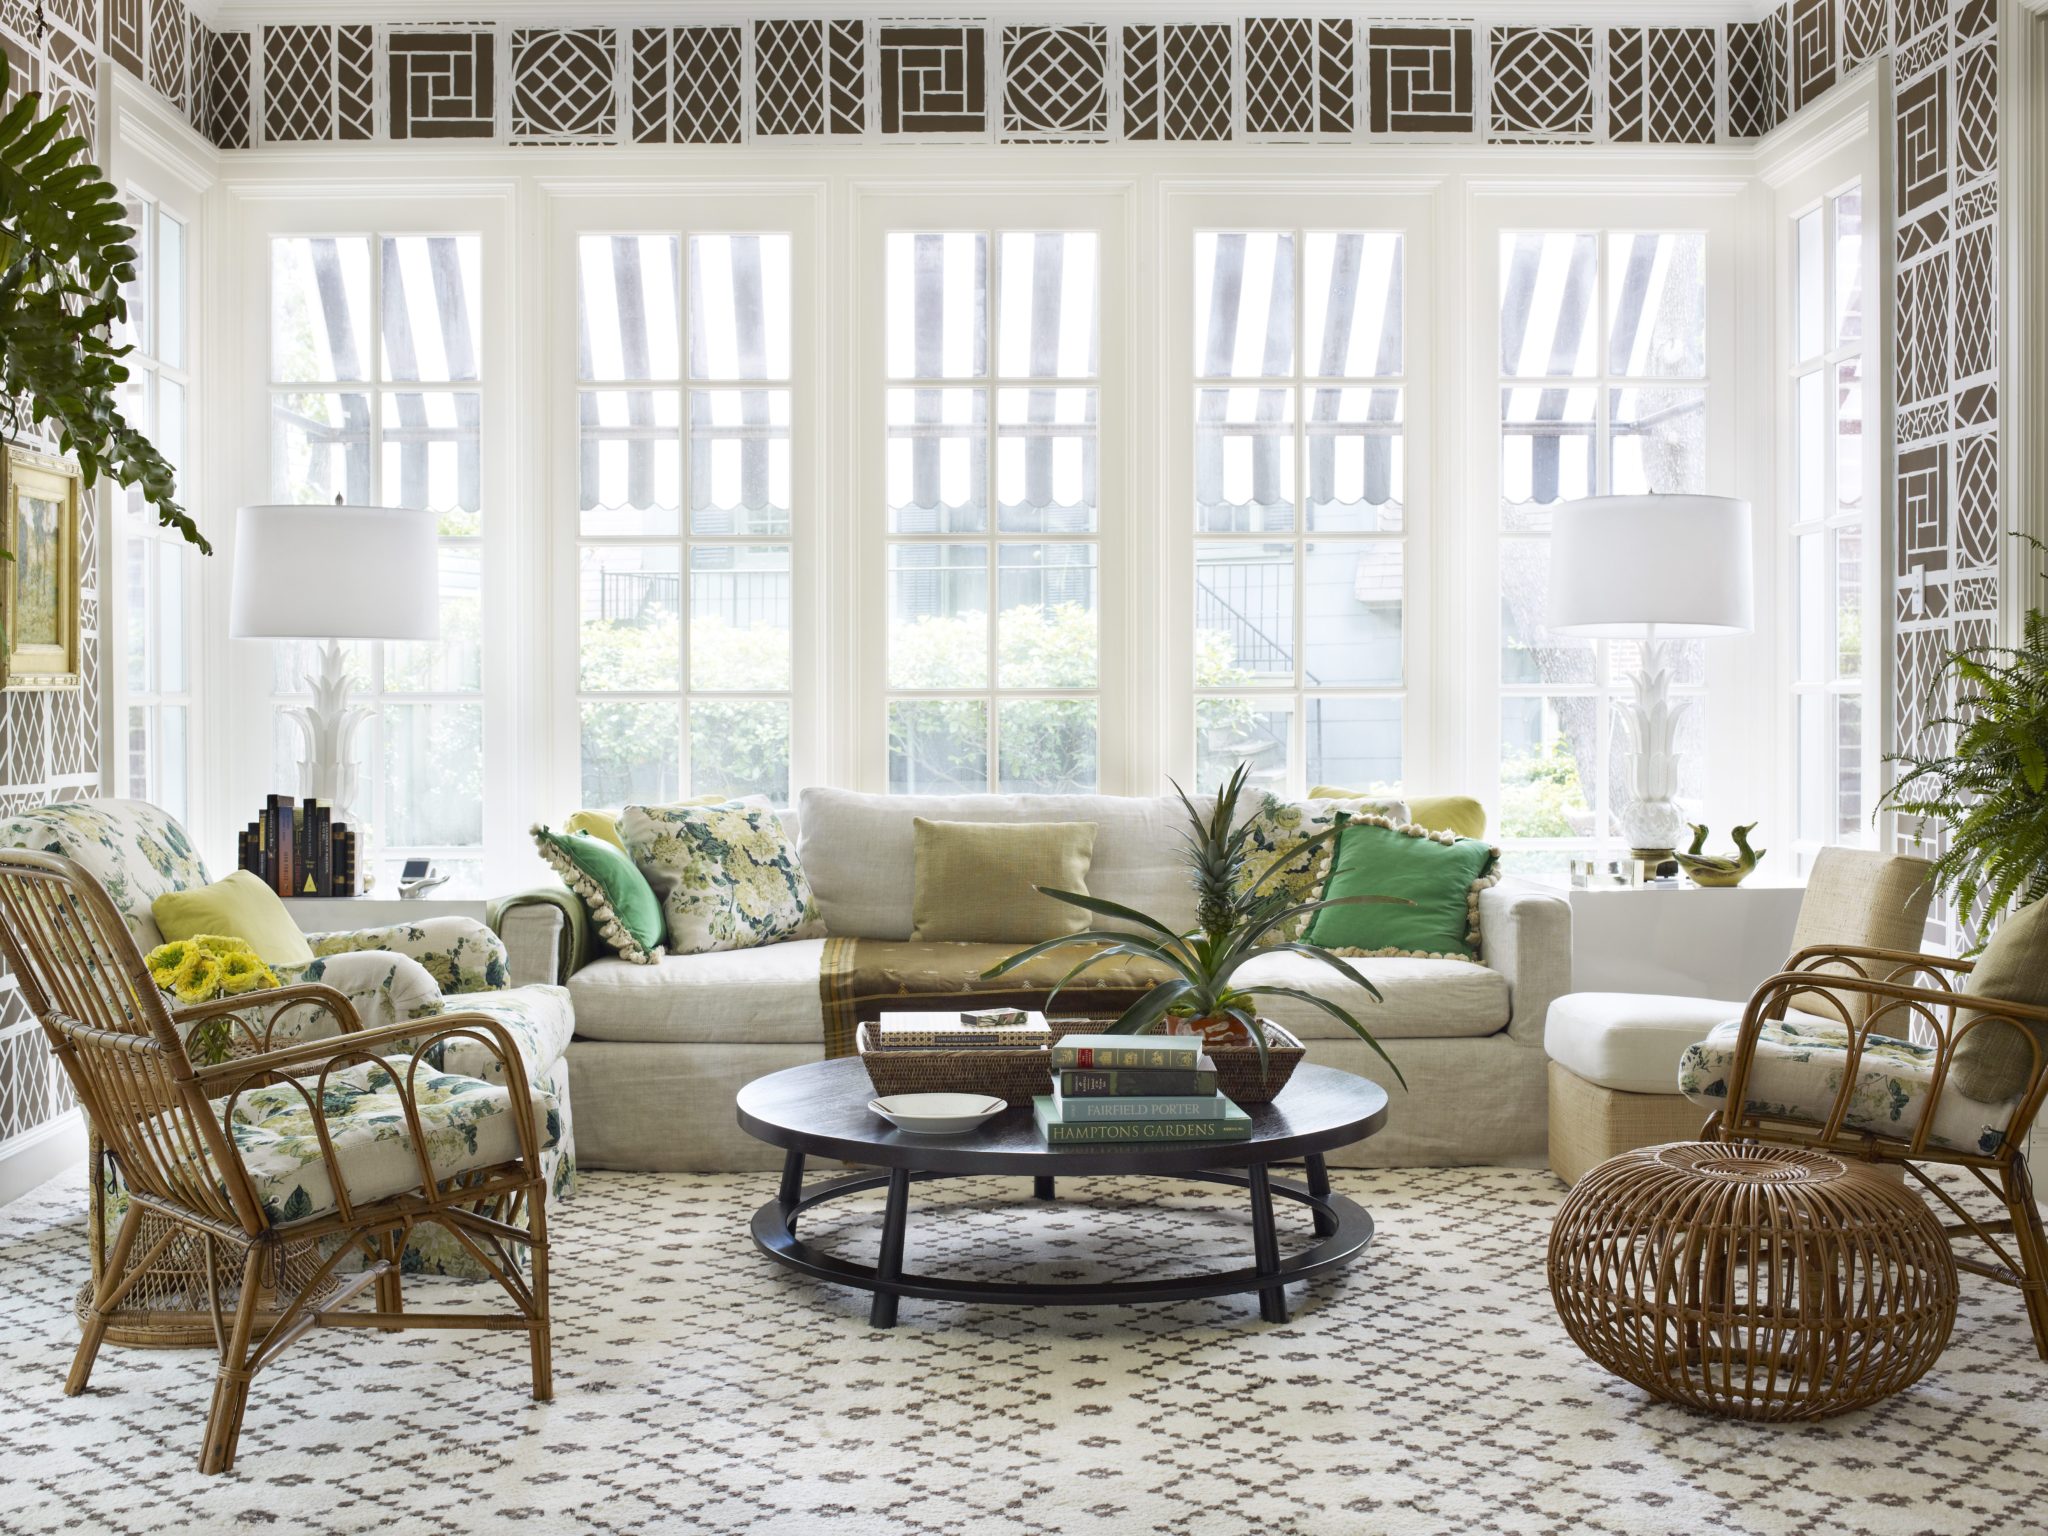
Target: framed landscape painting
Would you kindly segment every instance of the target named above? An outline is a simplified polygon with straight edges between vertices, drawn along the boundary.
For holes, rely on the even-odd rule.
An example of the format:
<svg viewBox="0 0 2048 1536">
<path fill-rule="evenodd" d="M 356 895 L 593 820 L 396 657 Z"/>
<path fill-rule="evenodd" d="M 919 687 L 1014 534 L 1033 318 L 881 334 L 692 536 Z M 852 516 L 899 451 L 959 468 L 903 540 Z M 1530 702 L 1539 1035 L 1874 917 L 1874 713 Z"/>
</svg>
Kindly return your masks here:
<svg viewBox="0 0 2048 1536">
<path fill-rule="evenodd" d="M 0 686 L 11 689 L 76 687 L 82 682 L 78 568 L 81 482 L 77 467 L 59 458 L 13 447 L 7 453 L 4 489 L 4 526 L 0 526 L 0 541 L 12 558 L 0 563 L 0 607 L 4 607 L 4 655 L 0 655 Z"/>
</svg>

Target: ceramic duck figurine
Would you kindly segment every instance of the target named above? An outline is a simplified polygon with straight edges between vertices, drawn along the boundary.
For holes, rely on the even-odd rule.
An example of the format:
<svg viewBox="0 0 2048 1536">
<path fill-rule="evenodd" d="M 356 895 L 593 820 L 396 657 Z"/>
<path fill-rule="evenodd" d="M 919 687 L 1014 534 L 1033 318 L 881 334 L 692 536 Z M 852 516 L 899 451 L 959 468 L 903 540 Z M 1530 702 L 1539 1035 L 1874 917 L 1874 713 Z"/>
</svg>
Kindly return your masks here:
<svg viewBox="0 0 2048 1536">
<path fill-rule="evenodd" d="M 1705 887 L 1726 888 L 1737 886 L 1752 872 L 1767 850 L 1752 850 L 1747 839 L 1757 823 L 1734 827 L 1731 835 L 1739 851 L 1737 858 L 1704 855 L 1701 851 L 1709 832 L 1704 824 L 1689 824 L 1694 837 L 1689 849 L 1674 856 L 1695 884 Z"/>
</svg>

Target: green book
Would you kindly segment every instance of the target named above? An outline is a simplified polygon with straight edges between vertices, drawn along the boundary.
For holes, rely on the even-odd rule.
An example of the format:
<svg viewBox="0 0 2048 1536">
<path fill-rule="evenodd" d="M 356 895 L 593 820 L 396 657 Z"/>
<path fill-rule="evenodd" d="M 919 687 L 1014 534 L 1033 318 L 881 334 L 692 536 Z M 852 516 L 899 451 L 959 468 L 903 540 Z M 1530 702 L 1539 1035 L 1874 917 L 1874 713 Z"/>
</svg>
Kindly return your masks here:
<svg viewBox="0 0 2048 1536">
<path fill-rule="evenodd" d="M 1222 1101 L 1228 1108 L 1223 1118 L 1212 1120 L 1144 1120 L 1067 1122 L 1050 1094 L 1034 1098 L 1034 1120 L 1050 1146 L 1092 1143 L 1164 1143 L 1205 1141 L 1244 1140 L 1250 1136 L 1251 1120 L 1244 1110 L 1226 1099 Z"/>
<path fill-rule="evenodd" d="M 1064 1068 L 1056 1074 L 1057 1091 L 1063 1098 L 1106 1097 L 1117 1098 L 1210 1095 L 1218 1090 L 1218 1073 L 1210 1057 L 1199 1057 L 1200 1065 L 1191 1069 L 1171 1068 L 1096 1069 Z"/>
<path fill-rule="evenodd" d="M 1224 1121 L 1233 1105 L 1230 1100 L 1216 1092 L 1198 1095 L 1109 1097 L 1099 1096 L 1068 1097 L 1056 1084 L 1052 1098 L 1061 1120 L 1069 1125 L 1090 1122 Z"/>
</svg>

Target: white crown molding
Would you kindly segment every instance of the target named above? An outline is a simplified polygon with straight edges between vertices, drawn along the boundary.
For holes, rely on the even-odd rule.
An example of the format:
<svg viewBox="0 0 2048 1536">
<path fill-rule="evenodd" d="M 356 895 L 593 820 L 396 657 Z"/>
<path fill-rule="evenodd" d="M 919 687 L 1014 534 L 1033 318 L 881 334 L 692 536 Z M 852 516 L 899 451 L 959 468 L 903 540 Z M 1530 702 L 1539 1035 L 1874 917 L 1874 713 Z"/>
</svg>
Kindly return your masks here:
<svg viewBox="0 0 2048 1536">
<path fill-rule="evenodd" d="M 201 193 L 219 181 L 222 152 L 178 114 L 165 100 L 118 67 L 106 71 L 111 80 L 110 102 L 113 114 L 116 146 L 141 152 Z"/>
<path fill-rule="evenodd" d="M 1848 84 L 1833 88 L 1819 103 L 1777 127 L 1757 144 L 1758 175 L 1771 187 L 1781 186 L 1836 149 L 1876 130 L 1883 71 L 1867 69 Z"/>
</svg>

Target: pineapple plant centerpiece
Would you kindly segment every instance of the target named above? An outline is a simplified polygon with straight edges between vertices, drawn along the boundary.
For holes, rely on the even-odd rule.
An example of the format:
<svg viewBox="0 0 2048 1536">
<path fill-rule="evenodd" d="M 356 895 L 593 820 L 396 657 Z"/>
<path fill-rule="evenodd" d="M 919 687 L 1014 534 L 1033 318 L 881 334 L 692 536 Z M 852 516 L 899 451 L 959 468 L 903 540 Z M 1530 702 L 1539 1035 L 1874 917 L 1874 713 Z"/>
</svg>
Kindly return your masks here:
<svg viewBox="0 0 2048 1536">
<path fill-rule="evenodd" d="M 1251 878 L 1253 820 L 1239 816 L 1249 765 L 1240 763 L 1206 814 L 1175 784 L 1188 818 L 1182 833 L 1184 857 L 1197 896 L 1196 927 L 1184 933 L 1137 909 L 1090 895 L 1037 886 L 1040 893 L 1121 926 L 1116 929 L 1091 928 L 1031 945 L 983 973 L 992 980 L 1039 956 L 1071 948 L 1087 951 L 1047 997 L 1048 1012 L 1063 987 L 1099 963 L 1120 956 L 1152 960 L 1169 974 L 1109 1025 L 1108 1033 L 1165 1033 L 1199 1035 L 1209 1053 L 1256 1051 L 1260 1081 L 1270 1076 L 1269 1049 L 1276 1044 L 1299 1047 L 1257 1012 L 1261 998 L 1284 997 L 1331 1015 L 1373 1049 L 1406 1087 L 1399 1069 L 1365 1025 L 1339 1003 L 1298 987 L 1272 983 L 1239 984 L 1236 976 L 1247 962 L 1261 955 L 1293 952 L 1328 966 L 1377 1003 L 1382 996 L 1370 980 L 1345 959 L 1315 944 L 1285 937 L 1283 931 L 1327 906 L 1395 901 L 1400 898 L 1367 896 L 1294 903 L 1268 884 L 1287 861 L 1278 858 L 1257 878 Z M 1297 855 L 1335 838 L 1343 824 L 1342 819 L 1296 846 Z"/>
</svg>

